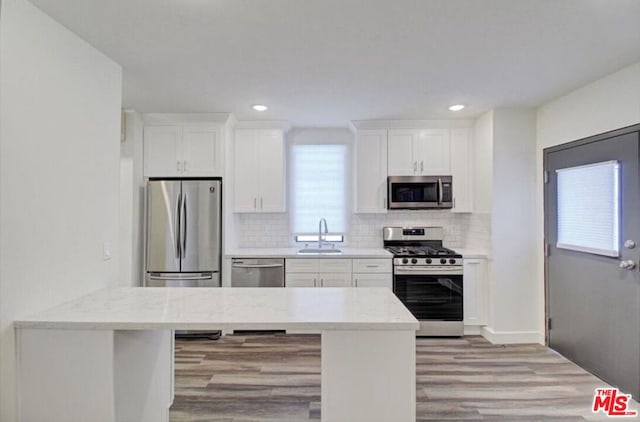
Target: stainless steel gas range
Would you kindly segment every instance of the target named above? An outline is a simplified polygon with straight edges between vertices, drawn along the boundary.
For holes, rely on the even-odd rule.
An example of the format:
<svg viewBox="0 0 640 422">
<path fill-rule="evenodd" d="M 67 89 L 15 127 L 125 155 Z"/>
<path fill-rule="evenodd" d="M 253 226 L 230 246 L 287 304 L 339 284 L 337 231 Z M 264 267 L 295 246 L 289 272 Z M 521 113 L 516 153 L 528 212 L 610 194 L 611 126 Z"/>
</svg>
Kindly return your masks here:
<svg viewBox="0 0 640 422">
<path fill-rule="evenodd" d="M 443 247 L 443 229 L 439 227 L 384 227 L 383 232 L 383 242 L 385 249 L 393 254 L 393 290 L 396 295 L 420 322 L 420 329 L 415 335 L 422 336 L 463 336 L 463 264 L 461 255 L 450 249 Z"/>
</svg>

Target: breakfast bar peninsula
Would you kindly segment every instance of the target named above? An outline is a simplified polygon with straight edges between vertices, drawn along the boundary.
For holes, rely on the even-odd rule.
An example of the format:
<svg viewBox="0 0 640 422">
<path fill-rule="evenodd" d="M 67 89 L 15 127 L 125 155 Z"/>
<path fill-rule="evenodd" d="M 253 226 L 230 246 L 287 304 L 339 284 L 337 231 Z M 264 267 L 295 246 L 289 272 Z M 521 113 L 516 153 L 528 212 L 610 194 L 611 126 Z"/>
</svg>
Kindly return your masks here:
<svg viewBox="0 0 640 422">
<path fill-rule="evenodd" d="M 324 422 L 365 421 L 414 421 L 416 408 L 415 373 L 415 333 L 419 323 L 388 288 L 114 288 L 101 290 L 35 315 L 15 321 L 17 338 L 20 420 L 32 422 L 44 421 L 149 422 L 168 421 L 173 395 L 173 330 L 316 330 L 321 333 L 321 417 Z"/>
</svg>

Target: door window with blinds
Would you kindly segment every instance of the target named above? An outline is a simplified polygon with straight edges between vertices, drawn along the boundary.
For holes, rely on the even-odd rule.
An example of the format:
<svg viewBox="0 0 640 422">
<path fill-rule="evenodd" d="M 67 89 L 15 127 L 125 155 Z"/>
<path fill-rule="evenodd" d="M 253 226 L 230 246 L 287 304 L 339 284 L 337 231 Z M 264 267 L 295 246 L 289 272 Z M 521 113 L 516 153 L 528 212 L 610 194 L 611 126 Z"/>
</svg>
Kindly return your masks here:
<svg viewBox="0 0 640 422">
<path fill-rule="evenodd" d="M 342 241 L 347 226 L 347 163 L 348 147 L 344 144 L 293 144 L 291 148 L 291 196 L 291 209 L 292 231 L 297 241 L 301 242 L 318 240 L 318 226 L 321 218 L 326 219 L 329 236 L 325 240 L 330 241 Z"/>
<path fill-rule="evenodd" d="M 572 250 L 613 257 L 619 257 L 620 196 L 620 164 L 616 161 L 608 161 L 556 170 L 557 182 L 557 248 Z"/>
</svg>

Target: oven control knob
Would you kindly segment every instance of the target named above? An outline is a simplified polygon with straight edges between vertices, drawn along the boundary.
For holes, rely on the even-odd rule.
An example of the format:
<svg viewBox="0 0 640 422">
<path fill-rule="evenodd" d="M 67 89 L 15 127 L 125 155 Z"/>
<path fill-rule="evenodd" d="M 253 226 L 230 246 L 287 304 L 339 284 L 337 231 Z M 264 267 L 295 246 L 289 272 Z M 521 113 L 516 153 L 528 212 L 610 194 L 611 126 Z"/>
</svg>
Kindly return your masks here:
<svg viewBox="0 0 640 422">
<path fill-rule="evenodd" d="M 407 258 L 403 258 L 402 261 L 403 264 L 407 264 L 408 263 L 408 259 Z"/>
<path fill-rule="evenodd" d="M 441 260 L 440 258 L 440 263 L 442 264 L 446 264 L 447 262 L 447 260 L 443 258 Z"/>
<path fill-rule="evenodd" d="M 426 259 L 426 263 L 429 264 L 433 263 L 432 262 L 432 260 L 433 259 L 430 258 Z"/>
<path fill-rule="evenodd" d="M 414 259 L 411 259 L 411 263 L 413 264 L 417 264 L 418 260 L 416 258 L 412 258 Z"/>
<path fill-rule="evenodd" d="M 454 259 L 449 259 L 449 263 L 451 264 L 455 264 L 456 262 L 456 260 Z"/>
</svg>

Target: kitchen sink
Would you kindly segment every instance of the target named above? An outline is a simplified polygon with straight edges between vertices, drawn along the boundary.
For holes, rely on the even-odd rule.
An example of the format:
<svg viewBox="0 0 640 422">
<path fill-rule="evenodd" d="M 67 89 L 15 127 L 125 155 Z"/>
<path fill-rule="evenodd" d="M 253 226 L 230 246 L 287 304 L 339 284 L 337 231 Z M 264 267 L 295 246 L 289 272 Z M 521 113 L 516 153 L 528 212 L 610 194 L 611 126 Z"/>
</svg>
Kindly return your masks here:
<svg viewBox="0 0 640 422">
<path fill-rule="evenodd" d="M 340 254 L 343 252 L 339 249 L 331 248 L 305 248 L 300 250 L 299 249 L 298 254 Z"/>
</svg>

